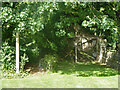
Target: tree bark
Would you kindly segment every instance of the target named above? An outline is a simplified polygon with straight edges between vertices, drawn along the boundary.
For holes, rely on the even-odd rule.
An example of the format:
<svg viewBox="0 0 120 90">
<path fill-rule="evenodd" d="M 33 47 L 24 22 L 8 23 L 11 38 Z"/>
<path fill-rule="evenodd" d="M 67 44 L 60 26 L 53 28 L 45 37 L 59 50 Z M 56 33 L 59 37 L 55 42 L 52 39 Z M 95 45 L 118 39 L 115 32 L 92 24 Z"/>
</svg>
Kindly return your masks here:
<svg viewBox="0 0 120 90">
<path fill-rule="evenodd" d="M 16 36 L 16 73 L 19 73 L 19 33 L 17 31 Z"/>
</svg>

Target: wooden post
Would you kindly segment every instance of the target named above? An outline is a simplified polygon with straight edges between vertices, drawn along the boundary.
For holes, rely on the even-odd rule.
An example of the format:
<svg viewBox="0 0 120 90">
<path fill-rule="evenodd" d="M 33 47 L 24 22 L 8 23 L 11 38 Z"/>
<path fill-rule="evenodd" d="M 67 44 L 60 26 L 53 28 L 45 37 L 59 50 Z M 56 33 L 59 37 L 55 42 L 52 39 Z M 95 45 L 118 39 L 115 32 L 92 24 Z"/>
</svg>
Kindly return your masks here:
<svg viewBox="0 0 120 90">
<path fill-rule="evenodd" d="M 0 50 L 2 46 L 2 26 L 0 24 Z"/>
<path fill-rule="evenodd" d="M 100 60 L 99 59 L 99 38 L 97 36 L 96 43 L 96 61 Z"/>
<path fill-rule="evenodd" d="M 19 73 L 19 32 L 16 32 L 16 73 Z"/>
<path fill-rule="evenodd" d="M 75 43 L 75 63 L 77 63 L 77 32 L 76 30 L 75 35 L 76 38 Z"/>
<path fill-rule="evenodd" d="M 103 54 L 102 43 L 102 39 L 100 37 L 99 41 L 100 49 L 98 62 L 102 62 Z"/>
<path fill-rule="evenodd" d="M 75 47 L 75 62 L 77 62 L 77 47 Z"/>
<path fill-rule="evenodd" d="M 80 41 L 81 45 L 80 44 L 80 49 L 83 50 L 83 42 L 82 37 L 80 37 Z"/>
</svg>

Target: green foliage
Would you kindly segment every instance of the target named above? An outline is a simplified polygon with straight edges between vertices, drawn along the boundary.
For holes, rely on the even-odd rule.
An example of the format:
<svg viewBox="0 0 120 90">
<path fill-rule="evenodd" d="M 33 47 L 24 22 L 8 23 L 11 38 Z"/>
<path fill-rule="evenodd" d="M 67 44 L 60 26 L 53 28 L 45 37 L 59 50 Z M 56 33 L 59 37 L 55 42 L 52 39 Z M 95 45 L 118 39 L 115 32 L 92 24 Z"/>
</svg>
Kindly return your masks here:
<svg viewBox="0 0 120 90">
<path fill-rule="evenodd" d="M 10 47 L 7 42 L 5 42 L 2 47 L 2 54 L 1 52 L 2 59 L 1 57 L 2 67 L 3 69 L 8 70 L 12 72 L 14 72 L 15 68 L 15 48 L 14 47 Z"/>
<path fill-rule="evenodd" d="M 120 36 L 119 33 L 120 32 L 119 27 L 120 26 L 118 22 L 119 22 L 118 19 L 119 21 L 118 16 L 119 18 L 118 12 L 119 12 L 118 10 L 120 9 L 119 5 L 120 7 L 119 3 L 115 3 L 113 2 L 111 3 L 98 3 L 100 4 L 96 3 L 98 4 L 93 3 L 90 5 L 88 5 L 92 8 L 91 11 L 93 15 L 94 16 L 89 15 L 89 14 L 87 15 L 85 20 L 82 22 L 82 26 L 86 27 L 84 28 L 89 28 L 89 30 L 93 32 L 95 34 L 100 37 L 106 38 L 109 46 L 113 47 L 114 50 L 116 46 L 116 43 L 119 43 L 119 39 L 118 37 Z M 91 6 L 92 5 L 94 6 Z"/>
<path fill-rule="evenodd" d="M 76 37 L 75 36 L 73 32 L 72 32 L 71 32 L 66 35 L 70 38 Z"/>
<path fill-rule="evenodd" d="M 43 66 L 43 67 L 45 70 L 50 69 L 52 69 L 57 62 L 58 62 L 59 58 L 57 54 L 48 54 L 43 57 L 45 58 L 43 58 L 39 61 L 39 65 Z"/>
<path fill-rule="evenodd" d="M 115 47 L 116 43 L 118 40 L 118 28 L 115 21 L 107 16 L 108 15 L 102 15 L 102 16 L 90 18 L 88 15 L 87 18 L 89 20 L 84 20 L 82 24 L 85 28 L 86 27 L 90 28 L 90 30 L 97 34 L 99 36 L 107 39 L 108 40 L 108 44 L 113 47 Z"/>
<path fill-rule="evenodd" d="M 14 73 L 16 70 L 16 65 L 15 52 L 15 47 L 9 46 L 10 45 L 6 42 L 4 43 L 3 43 L 1 55 L 3 57 L 1 59 L 3 72 L 6 71 L 13 73 L 12 72 Z M 20 57 L 21 55 L 20 60 L 20 71 L 23 71 L 24 66 L 27 61 L 28 63 L 28 58 L 24 52 L 23 53 L 21 49 Z"/>
<path fill-rule="evenodd" d="M 13 73 L 9 72 L 4 71 L 4 72 L 1 73 L 1 78 L 3 79 L 5 79 L 3 78 L 8 79 L 20 78 L 24 78 L 30 74 L 26 72 L 21 72 L 18 74 L 11 72 Z"/>
<path fill-rule="evenodd" d="M 29 59 L 27 55 L 24 53 L 22 57 L 21 55 L 20 67 L 20 68 L 23 72 L 24 67 L 26 63 L 26 61 L 27 63 Z"/>
<path fill-rule="evenodd" d="M 20 56 L 21 60 L 20 65 L 21 70 L 23 70 L 23 67 L 28 60 L 28 59 L 32 62 L 33 60 L 33 62 L 39 57 L 43 58 L 44 56 L 43 62 L 45 62 L 48 69 L 50 69 L 50 67 L 54 60 L 55 60 L 54 55 L 46 55 L 49 53 L 56 53 L 61 57 L 65 55 L 69 48 L 68 49 L 69 45 L 68 39 L 74 37 L 75 29 L 74 31 L 74 26 L 79 23 L 80 27 L 79 32 L 81 32 L 80 30 L 82 29 L 87 32 L 92 32 L 92 34 L 99 36 L 97 37 L 102 37 L 106 39 L 109 46 L 113 47 L 114 50 L 116 48 L 116 44 L 120 42 L 120 30 L 119 17 L 120 3 L 118 2 L 112 2 L 108 3 L 104 2 L 100 3 L 88 2 L 63 2 L 59 3 L 55 2 L 24 2 L 3 2 L 2 5 L 0 16 L 1 21 L 2 25 L 2 29 L 3 43 L 8 42 L 7 43 L 5 48 L 4 43 L 3 45 L 3 51 L 4 53 L 2 55 L 4 64 L 4 68 L 11 70 L 15 70 L 15 34 L 16 32 L 20 32 L 20 49 L 21 53 Z M 8 65 L 8 64 L 8 63 L 12 65 Z"/>
</svg>

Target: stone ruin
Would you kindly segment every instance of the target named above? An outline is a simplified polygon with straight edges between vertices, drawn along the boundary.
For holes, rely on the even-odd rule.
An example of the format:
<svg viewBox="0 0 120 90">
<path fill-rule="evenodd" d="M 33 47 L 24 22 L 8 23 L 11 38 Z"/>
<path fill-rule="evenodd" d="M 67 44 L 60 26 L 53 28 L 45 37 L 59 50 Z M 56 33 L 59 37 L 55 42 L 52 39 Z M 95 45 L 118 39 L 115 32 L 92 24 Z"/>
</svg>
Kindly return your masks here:
<svg viewBox="0 0 120 90">
<path fill-rule="evenodd" d="M 83 60 L 86 59 L 87 55 L 90 57 L 92 57 L 89 59 L 91 59 L 100 63 L 102 63 L 110 66 L 114 68 L 118 68 L 118 67 L 120 64 L 120 47 L 119 50 L 113 52 L 112 50 L 111 52 L 111 47 L 107 47 L 107 40 L 100 37 L 95 36 L 97 35 L 92 35 L 87 32 L 85 32 L 85 31 L 81 29 L 79 25 L 77 25 L 76 28 L 73 28 L 76 30 L 74 40 L 74 48 L 76 49 L 75 51 L 75 55 L 76 53 L 75 59 L 77 59 L 77 61 L 82 61 L 83 58 Z M 77 52 L 82 52 L 82 54 L 80 54 Z M 92 58 L 93 57 L 93 59 Z"/>
</svg>

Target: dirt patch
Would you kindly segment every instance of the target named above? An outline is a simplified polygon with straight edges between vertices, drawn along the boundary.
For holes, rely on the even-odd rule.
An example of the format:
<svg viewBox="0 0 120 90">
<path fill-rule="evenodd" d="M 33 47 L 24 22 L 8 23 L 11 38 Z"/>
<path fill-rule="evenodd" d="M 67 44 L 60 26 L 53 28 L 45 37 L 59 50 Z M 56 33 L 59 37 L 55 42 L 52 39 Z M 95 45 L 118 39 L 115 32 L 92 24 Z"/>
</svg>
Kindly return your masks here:
<svg viewBox="0 0 120 90">
<path fill-rule="evenodd" d="M 27 63 L 25 66 L 25 71 L 29 72 L 31 74 L 44 74 L 46 72 L 43 70 L 39 69 L 38 64 L 39 63 Z"/>
</svg>

